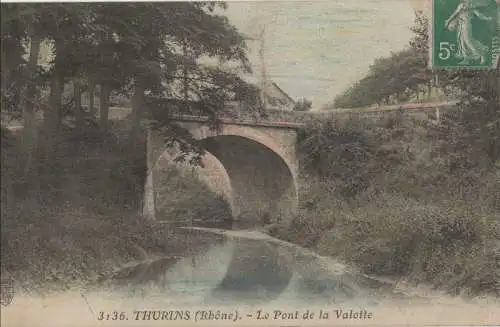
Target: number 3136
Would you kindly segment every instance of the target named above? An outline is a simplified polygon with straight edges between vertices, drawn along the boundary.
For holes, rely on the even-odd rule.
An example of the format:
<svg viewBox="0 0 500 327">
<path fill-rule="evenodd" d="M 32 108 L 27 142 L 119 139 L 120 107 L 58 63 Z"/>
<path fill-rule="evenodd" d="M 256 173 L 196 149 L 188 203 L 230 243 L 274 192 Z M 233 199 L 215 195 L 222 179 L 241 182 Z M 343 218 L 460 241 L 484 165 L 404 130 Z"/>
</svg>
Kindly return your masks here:
<svg viewBox="0 0 500 327">
<path fill-rule="evenodd" d="M 125 314 L 125 312 L 119 312 L 115 311 L 109 312 L 104 312 L 100 311 L 98 316 L 98 320 L 127 320 L 127 318 Z"/>
</svg>

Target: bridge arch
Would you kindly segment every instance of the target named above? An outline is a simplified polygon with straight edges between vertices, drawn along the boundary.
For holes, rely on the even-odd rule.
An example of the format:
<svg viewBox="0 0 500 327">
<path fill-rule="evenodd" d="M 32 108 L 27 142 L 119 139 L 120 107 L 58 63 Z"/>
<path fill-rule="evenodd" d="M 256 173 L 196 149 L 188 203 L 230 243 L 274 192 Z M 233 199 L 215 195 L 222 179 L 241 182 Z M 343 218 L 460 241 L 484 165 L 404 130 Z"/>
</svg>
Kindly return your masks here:
<svg viewBox="0 0 500 327">
<path fill-rule="evenodd" d="M 207 126 L 202 126 L 199 128 L 191 131 L 192 135 L 198 140 L 203 140 L 212 137 L 219 136 L 234 136 L 248 139 L 260 144 L 262 146 L 267 148 L 279 156 L 284 162 L 291 173 L 295 181 L 297 181 L 297 165 L 295 157 L 295 153 L 289 153 L 295 151 L 290 151 L 287 147 L 280 144 L 279 140 L 272 136 L 263 132 L 245 126 L 233 125 L 223 125 L 221 129 L 217 131 L 211 129 Z"/>
<path fill-rule="evenodd" d="M 295 132 L 292 133 L 294 137 L 290 139 L 290 134 L 264 131 L 249 126 L 233 124 L 224 124 L 217 131 L 197 122 L 178 122 L 181 126 L 187 129 L 195 139 L 200 140 L 206 151 L 215 157 L 222 165 L 228 177 L 232 211 L 235 218 L 245 224 L 266 223 L 290 220 L 298 205 L 298 190 L 297 173 L 298 167 L 295 153 Z M 166 150 L 162 145 L 157 157 L 152 160 L 156 164 Z"/>
</svg>

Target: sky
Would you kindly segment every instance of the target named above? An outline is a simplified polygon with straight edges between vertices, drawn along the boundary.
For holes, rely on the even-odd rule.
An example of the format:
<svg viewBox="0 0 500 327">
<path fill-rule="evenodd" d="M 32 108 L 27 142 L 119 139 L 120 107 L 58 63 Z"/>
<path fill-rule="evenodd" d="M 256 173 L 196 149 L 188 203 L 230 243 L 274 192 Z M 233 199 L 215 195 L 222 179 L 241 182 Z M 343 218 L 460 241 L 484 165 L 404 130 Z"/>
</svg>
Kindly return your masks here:
<svg viewBox="0 0 500 327">
<path fill-rule="evenodd" d="M 264 62 L 267 77 L 275 82 L 294 99 L 304 98 L 313 101 L 313 110 L 318 109 L 333 101 L 336 96 L 364 75 L 375 59 L 405 48 L 412 35 L 410 30 L 414 17 L 414 10 L 423 9 L 428 0 L 359 0 L 257 1 L 228 1 L 228 10 L 223 13 L 229 18 L 230 22 L 246 35 L 257 37 L 264 27 Z M 248 55 L 253 67 L 254 73 L 250 78 L 260 80 L 261 64 L 259 56 L 260 41 L 248 41 L 249 50 Z M 42 49 L 41 57 L 47 57 L 46 49 Z"/>
<path fill-rule="evenodd" d="M 334 97 L 365 74 L 373 60 L 404 48 L 412 36 L 410 29 L 413 23 L 415 9 L 423 9 L 427 0 L 314 0 L 310 1 L 231 1 L 225 13 L 232 24 L 245 34 L 256 37 L 264 27 L 264 62 L 267 77 L 274 81 L 294 99 L 306 98 L 313 102 L 313 108 L 319 108 L 332 101 Z M 252 63 L 255 78 L 260 78 L 261 62 L 259 55 L 260 41 L 248 41 L 249 51 L 249 58 Z"/>
</svg>

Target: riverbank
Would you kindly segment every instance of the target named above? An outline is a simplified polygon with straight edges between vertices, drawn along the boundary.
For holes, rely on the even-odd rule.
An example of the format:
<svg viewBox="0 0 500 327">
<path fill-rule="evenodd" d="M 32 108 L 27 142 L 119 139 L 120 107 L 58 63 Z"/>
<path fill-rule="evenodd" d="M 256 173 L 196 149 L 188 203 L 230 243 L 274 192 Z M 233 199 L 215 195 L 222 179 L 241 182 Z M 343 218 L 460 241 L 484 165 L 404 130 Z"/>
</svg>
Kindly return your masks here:
<svg viewBox="0 0 500 327">
<path fill-rule="evenodd" d="M 184 253 L 177 262 L 164 264 L 154 258 L 144 267 L 133 267 L 141 271 L 133 277 L 123 268 L 124 276 L 114 275 L 112 288 L 98 287 L 94 289 L 71 289 L 54 294 L 34 295 L 18 290 L 12 304 L 2 310 L 2 325 L 13 326 L 90 326 L 99 321 L 107 326 L 118 324 L 127 326 L 145 322 L 153 325 L 168 324 L 174 326 L 188 326 L 194 322 L 217 326 L 235 322 L 215 317 L 225 314 L 242 317 L 237 325 L 253 325 L 257 322 L 270 326 L 278 326 L 286 322 L 299 322 L 303 326 L 316 325 L 375 324 L 410 324 L 414 326 L 438 324 L 452 325 L 466 322 L 488 324 L 493 324 L 500 319 L 498 308 L 499 300 L 489 297 L 484 297 L 466 300 L 422 287 L 416 288 L 399 282 L 385 297 L 377 296 L 377 301 L 372 301 L 364 293 L 367 289 L 356 291 L 353 297 L 344 298 L 341 293 L 351 288 L 358 279 L 354 271 L 345 270 L 344 266 L 333 259 L 318 256 L 310 251 L 256 232 L 230 231 L 224 234 L 239 238 L 238 242 L 221 243 L 222 247 L 207 244 L 199 247 L 195 256 Z M 256 274 L 269 283 L 264 269 L 253 270 L 248 268 L 254 266 L 264 268 L 263 263 L 269 264 L 270 259 L 283 268 L 288 267 L 295 273 L 299 272 L 309 286 L 309 295 L 293 276 L 276 298 L 266 301 L 261 294 L 257 294 L 260 303 L 249 306 L 246 298 L 251 292 L 237 293 L 235 298 L 224 296 L 222 302 L 207 301 L 199 302 L 222 284 L 219 279 L 225 280 L 228 273 L 246 278 Z M 194 240 L 205 239 L 210 243 L 219 233 L 216 229 L 211 232 L 194 229 L 189 232 Z M 311 282 L 341 284 L 348 288 L 335 288 L 327 292 L 320 292 L 309 283 L 308 273 Z M 196 318 L 201 311 L 213 313 L 212 318 L 201 321 Z M 169 310 L 182 313 L 183 318 L 169 319 Z M 258 309 L 264 315 L 269 312 L 269 319 L 256 318 Z M 330 269 L 321 273 L 323 260 L 328 261 Z M 305 312 L 316 314 L 315 318 L 302 319 Z M 261 287 L 255 280 L 249 287 L 255 289 Z M 245 260 L 234 262 L 234 253 L 238 259 L 247 258 L 252 264 Z M 184 248 L 194 249 L 192 245 L 185 247 L 189 239 L 184 239 Z M 320 297 L 314 300 L 308 297 L 312 293 Z M 249 251 L 248 256 L 242 255 L 241 249 Z M 287 257 L 296 259 L 283 264 Z M 326 280 L 325 273 L 333 274 Z M 209 249 L 205 254 L 199 249 Z M 281 244 L 276 248 L 268 245 Z M 317 261 L 313 265 L 306 261 Z M 236 245 L 242 249 L 232 248 Z M 115 311 L 117 319 L 113 319 Z"/>
<path fill-rule="evenodd" d="M 30 170 L 25 170 L 22 164 L 26 162 L 23 154 L 20 134 L 2 129 L 1 206 L 2 211 L 1 220 L 2 278 L 8 277 L 15 280 L 17 285 L 28 292 L 45 293 L 84 285 L 112 272 L 117 267 L 139 256 L 134 244 L 151 251 L 161 251 L 160 245 L 151 237 L 151 227 L 149 223 L 137 215 L 137 187 L 141 178 L 136 172 L 140 160 L 131 155 L 128 146 L 111 135 L 105 135 L 90 127 L 81 134 L 70 130 L 64 130 L 50 155 L 44 155 L 41 150 L 33 152 Z"/>
<path fill-rule="evenodd" d="M 332 120 L 311 119 L 300 140 L 302 178 L 302 205 L 291 225 L 276 228 L 271 232 L 275 236 L 308 247 L 321 254 L 336 257 L 360 267 L 365 273 L 428 284 L 454 295 L 465 294 L 474 296 L 482 294 L 499 295 L 497 262 L 500 248 L 500 204 L 500 166 L 490 162 L 487 155 L 479 146 L 465 143 L 467 135 L 450 121 L 436 125 L 401 115 L 393 115 L 378 119 L 358 117 Z"/>
<path fill-rule="evenodd" d="M 139 214 L 145 175 L 145 151 L 136 151 L 130 141 L 110 133 L 102 133 L 91 125 L 83 130 L 63 129 L 54 148 L 48 156 L 42 150 L 33 152 L 30 169 L 26 171 L 22 165 L 25 161 L 20 133 L 2 129 L 1 166 L 1 246 L 2 252 L 1 277 L 14 280 L 18 291 L 25 294 L 45 296 L 51 294 L 92 287 L 132 265 L 137 266 L 149 262 L 154 258 L 183 257 L 207 245 L 202 237 L 186 239 L 182 233 L 176 233 L 167 226 L 149 220 Z M 180 197 L 169 197 L 170 205 L 166 204 L 162 214 L 169 217 L 176 216 L 183 217 L 178 222 L 189 223 L 204 213 L 204 218 L 219 217 L 221 212 L 231 215 L 226 202 L 219 203 L 217 195 L 209 192 L 200 182 L 174 172 L 164 181 L 171 195 L 179 193 Z M 198 190 L 196 197 L 189 193 L 194 187 Z M 43 135 L 39 135 L 39 140 L 43 141 Z"/>
</svg>

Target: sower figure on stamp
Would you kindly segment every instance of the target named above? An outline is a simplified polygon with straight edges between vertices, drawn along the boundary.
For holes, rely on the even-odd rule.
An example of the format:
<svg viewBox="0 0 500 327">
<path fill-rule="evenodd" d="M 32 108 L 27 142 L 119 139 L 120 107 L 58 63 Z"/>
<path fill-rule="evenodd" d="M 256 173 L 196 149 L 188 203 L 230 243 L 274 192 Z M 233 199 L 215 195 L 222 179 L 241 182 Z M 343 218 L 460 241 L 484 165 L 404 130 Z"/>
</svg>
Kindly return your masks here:
<svg viewBox="0 0 500 327">
<path fill-rule="evenodd" d="M 462 0 L 455 11 L 452 14 L 445 22 L 445 27 L 449 30 L 457 30 L 458 51 L 456 56 L 462 60 L 459 64 L 467 64 L 474 60 L 479 60 L 481 64 L 484 64 L 489 48 L 474 37 L 472 29 L 473 27 L 472 21 L 475 15 L 478 19 L 491 21 L 492 17 L 486 16 L 480 12 L 477 4 L 470 0 Z"/>
</svg>

